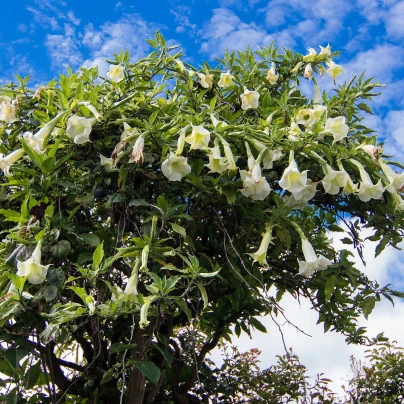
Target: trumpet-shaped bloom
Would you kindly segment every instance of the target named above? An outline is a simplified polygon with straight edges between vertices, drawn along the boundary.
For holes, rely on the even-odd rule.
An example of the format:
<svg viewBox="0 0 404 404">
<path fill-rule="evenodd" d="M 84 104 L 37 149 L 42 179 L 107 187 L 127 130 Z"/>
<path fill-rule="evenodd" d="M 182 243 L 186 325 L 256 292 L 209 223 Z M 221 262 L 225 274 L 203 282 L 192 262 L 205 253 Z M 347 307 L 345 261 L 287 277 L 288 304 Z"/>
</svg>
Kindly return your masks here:
<svg viewBox="0 0 404 404">
<path fill-rule="evenodd" d="M 359 147 L 361 148 L 373 157 L 374 160 L 378 160 L 381 155 L 383 154 L 383 148 L 380 146 L 376 146 L 370 144 L 366 145 L 363 145 Z"/>
<path fill-rule="evenodd" d="M 316 105 L 313 106 L 314 115 L 317 122 L 318 121 L 322 118 L 325 113 L 326 116 L 327 108 L 326 106 L 316 104 Z"/>
<path fill-rule="evenodd" d="M 349 131 L 349 128 L 347 124 L 346 125 L 346 120 L 344 116 L 338 116 L 340 117 L 332 118 L 328 118 L 325 124 L 324 131 L 329 134 L 333 135 L 334 139 L 333 144 L 336 142 L 341 140 L 346 137 Z"/>
<path fill-rule="evenodd" d="M 203 88 L 211 88 L 213 85 L 213 80 L 214 76 L 215 75 L 211 74 L 198 73 L 199 79 L 200 79 L 200 83 Z"/>
<path fill-rule="evenodd" d="M 403 185 L 404 181 L 404 172 L 400 173 L 396 173 L 390 166 L 382 162 L 380 162 L 380 166 L 381 166 L 384 173 L 389 181 L 389 183 L 386 187 L 386 190 L 392 193 L 396 190 L 401 189 Z"/>
<path fill-rule="evenodd" d="M 303 133 L 296 122 L 292 122 L 290 128 L 288 132 L 288 139 L 292 141 L 294 141 L 298 140 L 298 137 Z"/>
<path fill-rule="evenodd" d="M 313 76 L 313 72 L 311 64 L 312 63 L 308 63 L 305 68 L 304 73 L 304 77 L 309 79 L 310 80 L 311 80 Z"/>
<path fill-rule="evenodd" d="M 274 162 L 280 159 L 283 155 L 283 154 L 280 149 L 279 151 L 278 149 L 274 150 L 270 150 L 262 143 L 258 141 L 253 139 L 251 141 L 255 149 L 260 153 L 265 150 L 267 150 L 266 151 L 263 156 L 262 161 L 264 170 L 265 169 L 272 169 L 273 167 L 273 162 Z"/>
<path fill-rule="evenodd" d="M 345 187 L 347 184 L 350 177 L 346 171 L 337 171 L 335 170 L 327 164 L 326 169 L 327 173 L 321 182 L 322 182 L 325 192 L 332 195 L 335 195 L 339 193 L 341 187 Z"/>
<path fill-rule="evenodd" d="M 232 86 L 234 86 L 234 81 L 233 83 L 234 77 L 229 71 L 225 73 L 221 73 L 220 79 L 218 83 L 218 86 L 222 88 L 228 88 Z"/>
<path fill-rule="evenodd" d="M 141 308 L 140 315 L 140 320 L 139 325 L 141 329 L 145 328 L 151 323 L 147 320 L 148 312 L 151 303 L 153 303 L 158 297 L 156 296 L 151 296 L 147 297 L 143 297 L 144 303 Z"/>
<path fill-rule="evenodd" d="M 263 200 L 269 195 L 272 190 L 265 177 L 262 177 L 260 168 L 259 163 L 255 163 L 255 165 L 252 172 L 244 170 L 240 170 L 240 175 L 243 182 L 243 187 L 240 191 L 243 195 L 250 198 L 254 200 Z"/>
<path fill-rule="evenodd" d="M 187 157 L 178 156 L 174 153 L 170 153 L 170 155 L 162 164 L 161 169 L 163 174 L 171 181 L 181 181 L 182 178 L 187 175 L 191 172 L 191 168 L 187 161 Z"/>
<path fill-rule="evenodd" d="M 191 150 L 199 149 L 202 149 L 208 146 L 210 139 L 210 132 L 206 129 L 201 126 L 192 126 L 192 131 L 190 135 L 186 137 L 185 136 L 185 140 L 188 144 L 192 145 L 190 147 Z"/>
<path fill-rule="evenodd" d="M 310 242 L 306 239 L 302 239 L 302 248 L 305 261 L 300 261 L 298 258 L 299 268 L 299 274 L 307 278 L 311 277 L 315 271 L 327 269 L 326 268 L 333 263 L 328 259 L 321 255 L 317 255 L 313 247 Z"/>
<path fill-rule="evenodd" d="M 328 62 L 330 63 L 327 63 L 328 68 L 327 72 L 332 79 L 334 80 L 342 74 L 346 73 L 345 72 L 341 66 L 337 64 L 332 61 Z"/>
<path fill-rule="evenodd" d="M 241 108 L 244 110 L 251 109 L 257 109 L 259 105 L 259 101 L 260 95 L 257 91 L 251 91 L 245 88 L 244 92 L 240 97 L 242 104 Z"/>
<path fill-rule="evenodd" d="M 352 194 L 356 194 L 358 191 L 358 184 L 353 183 L 353 182 L 350 177 L 347 178 L 349 178 L 343 189 L 343 193 L 347 195 Z"/>
<path fill-rule="evenodd" d="M 35 135 L 30 132 L 25 132 L 23 137 L 28 146 L 38 153 L 44 153 L 43 146 L 44 142 L 46 138 L 50 135 L 55 128 L 56 124 L 61 120 L 66 113 L 66 110 L 58 115 L 42 127 Z"/>
<path fill-rule="evenodd" d="M 221 155 L 220 148 L 219 144 L 215 144 L 209 156 L 209 164 L 205 164 L 210 170 L 211 173 L 217 173 L 221 174 L 222 173 L 226 170 L 228 169 L 228 162 L 226 157 L 222 157 Z"/>
<path fill-rule="evenodd" d="M 229 143 L 225 142 L 222 142 L 223 144 L 224 153 L 227 160 L 228 165 L 227 169 L 230 170 L 237 170 L 238 168 L 236 165 L 232 151 L 230 146 Z"/>
<path fill-rule="evenodd" d="M 305 108 L 299 110 L 296 116 L 295 120 L 297 124 L 301 124 L 305 126 L 306 127 L 310 127 L 316 123 L 316 117 L 313 109 Z"/>
<path fill-rule="evenodd" d="M 314 82 L 314 93 L 313 104 L 322 104 L 323 102 L 323 98 L 322 98 L 320 90 L 318 85 L 315 79 Z"/>
<path fill-rule="evenodd" d="M 106 75 L 111 81 L 118 83 L 122 81 L 125 77 L 125 69 L 123 66 L 119 65 L 110 65 L 110 68 Z"/>
<path fill-rule="evenodd" d="M 12 175 L 12 174 L 10 170 L 13 164 L 19 160 L 25 153 L 23 149 L 19 149 L 15 151 L 5 156 L 3 156 L 5 155 L 0 153 L 0 169 L 2 169 L 4 173 L 4 175 L 8 177 Z"/>
<path fill-rule="evenodd" d="M 291 159 L 288 166 L 285 170 L 280 181 L 279 180 L 279 185 L 285 190 L 289 191 L 293 194 L 297 194 L 301 192 L 306 188 L 307 182 L 307 170 L 300 173 L 297 167 L 297 165 L 294 159 Z"/>
<path fill-rule="evenodd" d="M 273 244 L 272 239 L 272 228 L 267 228 L 266 232 L 263 234 L 263 238 L 261 242 L 260 246 L 257 252 L 253 253 L 249 253 L 249 254 L 253 259 L 254 262 L 258 262 L 261 266 L 267 267 L 269 266 L 266 258 L 267 256 L 267 252 L 269 245 L 269 244 Z"/>
<path fill-rule="evenodd" d="M 384 189 L 381 180 L 381 178 L 375 186 L 372 181 L 369 175 L 362 166 L 360 169 L 360 174 L 362 182 L 361 181 L 360 186 L 358 192 L 358 196 L 361 201 L 367 202 L 371 199 L 378 199 L 383 195 Z"/>
<path fill-rule="evenodd" d="M 87 118 L 74 115 L 68 119 L 67 124 L 66 132 L 69 137 L 73 138 L 73 142 L 80 145 L 90 141 L 89 136 L 92 130 L 92 126 L 95 120 L 94 118 Z"/>
<path fill-rule="evenodd" d="M 133 148 L 132 152 L 130 156 L 131 160 L 132 160 L 136 163 L 140 164 L 143 162 L 144 158 L 143 154 L 144 146 L 144 138 L 143 136 L 139 136 L 136 141 Z"/>
<path fill-rule="evenodd" d="M 397 212 L 398 211 L 404 210 L 404 201 L 399 194 L 395 191 L 391 193 L 391 194 L 393 198 L 393 202 L 394 208 Z"/>
<path fill-rule="evenodd" d="M 46 278 L 48 269 L 50 265 L 42 265 L 40 261 L 41 261 L 41 242 L 39 242 L 36 247 L 32 255 L 28 260 L 24 261 L 17 261 L 17 275 L 23 277 L 28 276 L 27 280 L 32 284 L 39 284 L 43 282 Z"/>
<path fill-rule="evenodd" d="M 308 47 L 309 54 L 303 56 L 303 61 L 306 62 L 311 62 L 315 60 L 317 56 L 317 53 L 314 48 L 312 48 Z"/>
<path fill-rule="evenodd" d="M 120 141 L 125 141 L 126 138 L 130 136 L 137 135 L 139 135 L 139 132 L 137 128 L 133 128 L 128 124 L 125 121 L 123 124 L 124 128 L 124 132 L 121 135 Z"/>
<path fill-rule="evenodd" d="M 114 164 L 115 162 L 113 158 L 108 158 L 100 154 L 99 156 L 100 158 L 100 162 L 101 164 L 107 172 L 112 171 L 114 170 L 115 166 Z"/>
<path fill-rule="evenodd" d="M 297 209 L 304 208 L 307 204 L 315 195 L 317 191 L 317 182 L 312 182 L 309 178 L 306 186 L 303 190 L 284 197 L 286 207 L 287 206 L 292 207 Z"/>
<path fill-rule="evenodd" d="M 10 124 L 18 120 L 17 115 L 16 117 L 17 113 L 18 110 L 16 101 L 7 96 L 0 96 L 0 121 L 2 121 L 8 124 Z"/>
<path fill-rule="evenodd" d="M 276 72 L 274 63 L 272 63 L 270 68 L 267 73 L 267 79 L 271 85 L 275 85 L 277 82 L 279 78 L 279 76 Z"/>
<path fill-rule="evenodd" d="M 138 285 L 138 271 L 134 271 L 128 280 L 124 290 L 118 287 L 116 288 L 118 293 L 117 296 L 113 295 L 111 300 L 116 300 L 121 303 L 128 302 L 136 302 L 138 298 L 137 283 Z"/>
<path fill-rule="evenodd" d="M 321 50 L 320 52 L 320 56 L 321 55 L 331 56 L 331 47 L 329 44 L 325 47 L 320 46 L 322 45 L 319 46 Z"/>
</svg>

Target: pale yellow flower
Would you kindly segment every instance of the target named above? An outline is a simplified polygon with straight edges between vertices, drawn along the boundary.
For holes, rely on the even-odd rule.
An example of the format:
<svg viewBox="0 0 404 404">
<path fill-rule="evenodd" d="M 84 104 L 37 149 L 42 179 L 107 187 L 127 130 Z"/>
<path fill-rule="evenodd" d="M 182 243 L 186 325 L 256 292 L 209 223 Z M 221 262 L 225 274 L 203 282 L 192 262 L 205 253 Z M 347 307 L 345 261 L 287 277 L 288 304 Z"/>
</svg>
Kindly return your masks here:
<svg viewBox="0 0 404 404">
<path fill-rule="evenodd" d="M 251 109 L 257 109 L 259 105 L 259 101 L 260 95 L 257 91 L 251 91 L 245 88 L 244 92 L 240 97 L 242 102 L 242 106 L 240 107 L 244 110 Z"/>
<path fill-rule="evenodd" d="M 119 65 L 110 65 L 110 68 L 106 75 L 110 80 L 115 82 L 118 83 L 122 81 L 125 77 L 125 69 L 123 66 Z"/>
<path fill-rule="evenodd" d="M 208 146 L 210 139 L 210 133 L 208 130 L 201 126 L 196 126 L 192 125 L 192 131 L 190 135 L 186 137 L 185 136 L 185 140 L 188 144 L 192 145 L 190 147 L 191 150 L 199 149 L 202 149 Z"/>
<path fill-rule="evenodd" d="M 275 85 L 277 82 L 279 78 L 279 74 L 276 74 L 275 66 L 274 63 L 272 63 L 270 68 L 267 73 L 267 79 L 271 85 Z"/>
<path fill-rule="evenodd" d="M 221 73 L 220 79 L 218 83 L 218 86 L 222 88 L 228 88 L 232 86 L 234 86 L 234 81 L 233 83 L 234 77 L 229 71 L 225 73 Z"/>
<path fill-rule="evenodd" d="M 162 164 L 161 169 L 163 174 L 171 181 L 181 181 L 182 178 L 187 175 L 191 172 L 191 168 L 187 161 L 187 157 L 178 156 L 174 153 L 170 153 L 170 155 Z"/>
<path fill-rule="evenodd" d="M 17 261 L 17 275 L 23 277 L 28 276 L 27 280 L 32 284 L 39 284 L 43 282 L 46 278 L 48 269 L 50 265 L 43 265 L 40 263 L 41 259 L 41 242 L 39 242 L 36 247 L 32 255 L 28 260 L 24 261 Z"/>
</svg>

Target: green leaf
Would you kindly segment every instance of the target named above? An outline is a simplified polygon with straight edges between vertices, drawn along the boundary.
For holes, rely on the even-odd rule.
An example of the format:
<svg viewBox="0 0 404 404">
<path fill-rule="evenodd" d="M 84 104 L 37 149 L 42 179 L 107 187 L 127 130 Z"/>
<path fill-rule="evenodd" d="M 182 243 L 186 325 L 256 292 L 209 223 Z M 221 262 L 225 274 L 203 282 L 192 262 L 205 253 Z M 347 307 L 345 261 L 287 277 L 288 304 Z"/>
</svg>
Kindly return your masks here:
<svg viewBox="0 0 404 404">
<path fill-rule="evenodd" d="M 370 296 L 366 298 L 362 304 L 362 307 L 363 313 L 366 319 L 368 319 L 369 313 L 370 315 L 375 306 L 376 300 L 376 298 L 372 296 Z"/>
<path fill-rule="evenodd" d="M 374 115 L 374 112 L 370 106 L 364 103 L 359 103 L 357 106 L 359 109 L 367 112 L 373 115 Z"/>
<path fill-rule="evenodd" d="M 43 290 L 43 295 L 46 301 L 49 302 L 57 297 L 58 291 L 57 287 L 53 285 L 47 285 Z"/>
<path fill-rule="evenodd" d="M 256 318 L 252 317 L 249 320 L 252 326 L 258 330 L 264 333 L 267 333 L 266 327 L 259 321 Z"/>
<path fill-rule="evenodd" d="M 153 362 L 147 361 L 138 361 L 137 363 L 136 361 L 136 366 L 145 377 L 156 385 L 157 385 L 158 382 L 160 378 L 160 374 L 161 374 L 160 370 Z"/>
<path fill-rule="evenodd" d="M 186 315 L 190 323 L 192 320 L 192 314 L 186 302 L 186 301 L 179 297 L 171 297 L 171 299 L 175 301 L 178 306 L 183 310 Z"/>
<path fill-rule="evenodd" d="M 78 238 L 82 239 L 88 244 L 94 247 L 96 247 L 100 244 L 100 240 L 98 236 L 94 234 L 90 233 L 86 233 L 88 234 L 79 234 Z"/>
<path fill-rule="evenodd" d="M 335 288 L 335 284 L 337 279 L 336 275 L 332 275 L 327 281 L 325 285 L 324 290 L 325 302 L 328 302 L 330 299 L 333 293 Z"/>
<path fill-rule="evenodd" d="M 126 350 L 130 350 L 137 346 L 135 345 L 137 344 L 127 344 L 115 343 L 110 347 L 109 352 L 110 355 L 121 352 Z"/>
<path fill-rule="evenodd" d="M 389 242 L 391 240 L 392 236 L 391 234 L 385 234 L 379 244 L 377 246 L 375 252 L 375 259 L 378 255 L 382 254 L 381 253 L 385 248 Z"/>
<path fill-rule="evenodd" d="M 93 263 L 96 268 L 99 268 L 104 256 L 104 252 L 103 243 L 101 243 L 96 249 L 94 252 L 93 257 Z"/>
<path fill-rule="evenodd" d="M 1 214 L 6 218 L 2 220 L 5 222 L 9 221 L 19 223 L 21 219 L 21 213 L 10 209 L 0 209 L 0 214 Z"/>
<path fill-rule="evenodd" d="M 163 211 L 166 216 L 169 208 L 168 203 L 164 196 L 160 195 L 157 199 L 157 206 Z"/>
<path fill-rule="evenodd" d="M 29 352 L 29 350 L 25 348 L 19 348 L 17 349 L 9 349 L 4 352 L 4 356 L 10 363 L 14 368 L 18 368 L 19 363 Z"/>
<path fill-rule="evenodd" d="M 203 284 L 199 283 L 198 282 L 198 286 L 201 293 L 204 304 L 204 308 L 206 308 L 207 307 L 209 302 L 208 300 L 208 296 L 205 288 Z"/>
<path fill-rule="evenodd" d="M 25 388 L 29 390 L 33 388 L 38 380 L 39 377 L 42 372 L 41 366 L 41 362 L 39 361 L 33 365 L 32 364 L 26 373 L 25 372 L 24 378 L 25 384 Z"/>
<path fill-rule="evenodd" d="M 174 232 L 178 233 L 184 238 L 186 238 L 186 232 L 185 228 L 175 223 L 170 223 L 171 226 Z"/>
</svg>

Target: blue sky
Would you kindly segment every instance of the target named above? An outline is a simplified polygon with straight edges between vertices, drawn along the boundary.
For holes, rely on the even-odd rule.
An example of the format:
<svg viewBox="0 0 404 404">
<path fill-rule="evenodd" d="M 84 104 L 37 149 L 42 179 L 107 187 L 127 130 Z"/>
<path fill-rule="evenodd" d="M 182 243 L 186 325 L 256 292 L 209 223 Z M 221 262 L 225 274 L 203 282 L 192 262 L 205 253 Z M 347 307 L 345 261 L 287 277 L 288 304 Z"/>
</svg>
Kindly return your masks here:
<svg viewBox="0 0 404 404">
<path fill-rule="evenodd" d="M 205 60 L 211 61 L 221 56 L 226 48 L 243 50 L 248 44 L 257 49 L 261 45 L 268 46 L 273 39 L 277 44 L 305 54 L 308 46 L 318 49 L 318 45 L 326 46 L 329 42 L 335 50 L 343 51 L 336 61 L 344 67 L 346 75 L 341 77 L 341 82 L 365 70 L 367 75 L 386 85 L 382 95 L 371 104 L 377 115 L 366 117 L 368 125 L 377 130 L 381 139 L 386 140 L 386 151 L 404 162 L 404 1 L 390 0 L 246 0 L 216 0 L 182 1 L 178 0 L 130 1 L 27 0 L 10 2 L 2 10 L 2 22 L 0 26 L 0 85 L 10 81 L 16 73 L 22 76 L 32 75 L 32 86 L 44 84 L 66 70 L 68 63 L 76 70 L 81 64 L 87 67 L 98 64 L 104 74 L 108 67 L 104 60 L 124 48 L 129 50 L 135 59 L 144 56 L 150 50 L 145 39 L 153 36 L 158 28 L 170 43 L 180 45 L 188 62 L 199 65 Z M 343 336 L 322 335 L 322 327 L 315 327 L 316 320 L 308 309 L 301 313 L 296 308 L 294 302 L 288 302 L 291 311 L 298 314 L 299 326 L 315 336 L 312 340 L 297 334 L 294 329 L 287 331 L 287 345 L 294 346 L 303 361 L 314 373 L 318 371 L 333 372 L 334 379 L 348 374 L 348 358 L 351 353 L 360 354 L 346 347 Z M 385 251 L 377 261 L 373 261 L 374 247 L 367 243 L 368 258 L 371 265 L 364 270 L 369 276 L 379 279 L 382 284 L 401 282 L 404 269 L 401 251 Z M 402 319 L 404 315 L 404 303 L 399 303 L 393 311 L 389 303 L 381 305 L 366 324 L 375 334 L 382 331 L 404 345 Z M 270 338 L 277 333 L 267 324 L 271 331 L 271 336 L 256 336 L 253 341 L 239 340 L 243 350 L 257 346 L 266 353 L 263 366 L 269 366 L 276 354 L 282 353 L 282 346 Z M 325 77 L 320 82 L 320 87 L 327 88 L 331 81 Z"/>
<path fill-rule="evenodd" d="M 400 134 L 404 123 L 404 57 L 404 1 L 390 0 L 277 0 L 266 1 L 262 0 L 156 0 L 148 2 L 123 1 L 28 0 L 11 2 L 2 11 L 2 23 L 0 27 L 0 84 L 12 80 L 15 72 L 23 76 L 31 74 L 33 86 L 47 82 L 61 72 L 65 72 L 68 63 L 75 69 L 82 65 L 87 67 L 98 63 L 102 72 L 108 70 L 104 59 L 124 48 L 130 50 L 134 59 L 145 55 L 149 49 L 145 39 L 153 36 L 154 30 L 159 29 L 170 43 L 180 45 L 189 62 L 199 65 L 204 59 L 211 60 L 222 55 L 225 49 L 244 49 L 248 44 L 257 49 L 260 45 L 267 45 L 273 40 L 278 44 L 306 54 L 307 46 L 316 47 L 329 43 L 342 53 L 337 62 L 343 65 L 347 73 L 341 80 L 366 70 L 368 75 L 387 85 L 382 96 L 374 102 L 376 116 L 368 118 L 368 124 L 378 131 L 383 140 L 388 138 L 388 151 L 400 158 L 404 158 L 404 137 Z"/>
</svg>

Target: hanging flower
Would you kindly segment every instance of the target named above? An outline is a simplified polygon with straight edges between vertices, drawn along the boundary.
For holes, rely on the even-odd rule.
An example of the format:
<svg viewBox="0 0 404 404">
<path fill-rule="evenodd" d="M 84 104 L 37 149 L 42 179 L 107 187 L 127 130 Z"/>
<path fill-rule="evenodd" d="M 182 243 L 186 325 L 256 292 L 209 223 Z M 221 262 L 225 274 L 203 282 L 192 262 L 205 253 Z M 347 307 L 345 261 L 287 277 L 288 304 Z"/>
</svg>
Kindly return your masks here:
<svg viewBox="0 0 404 404">
<path fill-rule="evenodd" d="M 112 294 L 112 300 L 116 300 L 120 303 L 131 302 L 136 302 L 138 299 L 138 293 L 137 289 L 138 279 L 138 260 L 135 265 L 135 268 L 132 273 L 128 280 L 124 290 L 116 286 L 117 294 Z"/>
<path fill-rule="evenodd" d="M 273 162 L 274 162 L 280 159 L 283 155 L 282 151 L 277 149 L 273 150 L 269 150 L 264 144 L 252 138 L 251 142 L 255 149 L 260 153 L 264 151 L 265 149 L 265 152 L 262 159 L 263 167 L 265 169 L 272 169 L 273 167 Z"/>
<path fill-rule="evenodd" d="M 144 159 L 143 153 L 144 147 L 144 138 L 141 134 L 137 139 L 134 145 L 132 152 L 130 156 L 130 159 L 139 164 L 143 163 Z"/>
<path fill-rule="evenodd" d="M 289 134 L 288 139 L 292 141 L 297 141 L 300 135 L 303 133 L 300 128 L 297 124 L 296 122 L 291 122 L 291 125 L 289 130 L 288 133 Z"/>
<path fill-rule="evenodd" d="M 380 162 L 380 165 L 384 173 L 389 181 L 389 183 L 386 187 L 386 190 L 391 193 L 395 192 L 394 191 L 402 188 L 404 181 L 404 172 L 400 173 L 396 173 L 391 167 L 383 162 Z"/>
<path fill-rule="evenodd" d="M 322 98 L 320 90 L 316 80 L 314 78 L 314 93 L 313 104 L 321 104 L 323 103 L 323 98 Z M 315 106 L 317 105 L 313 105 Z"/>
<path fill-rule="evenodd" d="M 344 116 L 338 116 L 340 117 L 332 118 L 328 118 L 325 123 L 324 132 L 333 135 L 334 139 L 333 144 L 335 144 L 335 142 L 339 141 L 346 137 L 349 131 L 349 128 L 347 124 L 346 125 L 346 120 Z"/>
<path fill-rule="evenodd" d="M 170 153 L 170 155 L 162 164 L 161 169 L 163 174 L 171 181 L 181 181 L 182 178 L 187 175 L 191 172 L 191 168 L 187 161 L 187 157 L 178 156 L 174 153 Z"/>
<path fill-rule="evenodd" d="M 15 100 L 11 100 L 11 98 L 7 96 L 0 96 L 0 121 L 2 121 L 8 124 L 18 121 L 17 114 L 18 109 L 17 107 L 17 103 Z"/>
<path fill-rule="evenodd" d="M 221 174 L 222 173 L 226 170 L 228 169 L 228 165 L 227 158 L 225 157 L 221 157 L 221 154 L 220 147 L 218 143 L 219 142 L 215 142 L 215 146 L 211 149 L 211 153 L 209 155 L 209 164 L 205 164 L 210 170 L 211 173 L 217 173 Z"/>
<path fill-rule="evenodd" d="M 302 248 L 305 261 L 300 261 L 298 258 L 299 268 L 299 274 L 307 278 L 311 277 L 315 271 L 327 269 L 326 268 L 333 263 L 328 259 L 321 255 L 317 256 L 315 252 L 313 247 L 307 238 L 301 238 L 302 244 Z"/>
<path fill-rule="evenodd" d="M 110 68 L 106 75 L 111 81 L 118 83 L 122 81 L 125 77 L 125 69 L 123 66 L 119 65 L 110 65 Z"/>
<path fill-rule="evenodd" d="M 136 135 L 139 135 L 139 132 L 137 128 L 134 128 L 130 127 L 130 125 L 125 122 L 123 124 L 124 128 L 124 132 L 121 135 L 121 136 L 120 140 L 123 141 L 128 137 Z"/>
<path fill-rule="evenodd" d="M 228 70 L 226 73 L 221 73 L 220 79 L 218 83 L 218 86 L 221 88 L 228 88 L 234 86 L 234 81 L 233 83 L 234 77 Z"/>
<path fill-rule="evenodd" d="M 327 63 L 328 68 L 327 72 L 332 79 L 334 80 L 342 74 L 346 73 L 345 72 L 341 66 L 337 64 L 336 64 L 332 61 L 331 61 Z"/>
<path fill-rule="evenodd" d="M 275 85 L 277 82 L 279 78 L 279 76 L 280 75 L 276 74 L 275 65 L 272 61 L 271 68 L 268 70 L 267 75 L 267 79 L 271 85 Z"/>
<path fill-rule="evenodd" d="M 317 56 L 317 53 L 314 48 L 312 48 L 308 47 L 309 54 L 303 56 L 303 61 L 306 62 L 311 62 L 315 60 Z"/>
<path fill-rule="evenodd" d="M 304 73 L 304 77 L 309 79 L 310 80 L 311 80 L 313 76 L 313 72 L 311 64 L 312 63 L 308 63 L 305 68 Z"/>
<path fill-rule="evenodd" d="M 115 162 L 113 158 L 108 158 L 100 154 L 99 153 L 100 161 L 101 165 L 104 167 L 105 171 L 109 172 L 114 170 L 115 168 Z"/>
<path fill-rule="evenodd" d="M 67 111 L 64 111 L 47 123 L 35 134 L 31 132 L 25 132 L 23 135 L 24 140 L 29 147 L 38 153 L 42 154 L 44 152 L 43 147 L 44 142 L 47 137 L 54 131 L 56 125 L 63 117 Z"/>
<path fill-rule="evenodd" d="M 211 74 L 198 73 L 199 79 L 200 79 L 200 83 L 203 88 L 210 88 L 213 86 L 213 82 L 214 76 L 215 75 Z"/>
<path fill-rule="evenodd" d="M 92 126 L 95 120 L 94 118 L 87 118 L 74 115 L 68 119 L 67 124 L 66 132 L 69 137 L 73 138 L 73 142 L 80 145 L 90 141 L 89 136 L 92 130 Z"/>
<path fill-rule="evenodd" d="M 256 165 L 255 169 L 251 172 L 244 170 L 240 170 L 240 176 L 243 182 L 243 187 L 240 191 L 243 195 L 250 198 L 254 200 L 263 200 L 269 195 L 272 190 L 266 179 L 261 174 L 261 170 L 259 164 Z"/>
<path fill-rule="evenodd" d="M 346 171 L 337 171 L 327 164 L 326 165 L 326 174 L 322 181 L 323 186 L 326 193 L 333 195 L 335 195 L 339 193 L 341 187 L 345 187 L 347 184 L 350 177 Z"/>
<path fill-rule="evenodd" d="M 267 256 L 267 252 L 269 245 L 270 244 L 274 244 L 272 241 L 272 227 L 268 227 L 263 235 L 263 239 L 262 240 L 259 248 L 257 252 L 253 253 L 249 253 L 249 255 L 253 258 L 253 262 L 258 262 L 261 266 L 265 267 L 269 266 L 266 258 Z"/>
<path fill-rule="evenodd" d="M 327 111 L 327 107 L 325 106 L 316 104 L 316 105 L 313 106 L 314 115 L 317 122 L 320 121 L 324 114 L 326 116 Z"/>
<path fill-rule="evenodd" d="M 301 173 L 299 171 L 296 163 L 293 157 L 289 159 L 289 166 L 285 170 L 279 183 L 279 184 L 283 189 L 288 191 L 294 194 L 297 194 L 301 192 L 306 188 L 307 184 L 307 170 Z"/>
<path fill-rule="evenodd" d="M 321 50 L 320 53 L 320 55 L 331 56 L 331 46 L 329 44 L 325 47 L 320 46 L 322 45 L 319 46 Z"/>
<path fill-rule="evenodd" d="M 43 282 L 46 278 L 48 269 L 50 265 L 41 265 L 41 246 L 42 242 L 39 242 L 36 247 L 32 255 L 28 260 L 24 261 L 17 261 L 17 275 L 23 277 L 28 276 L 27 280 L 32 284 L 39 284 Z"/>
<path fill-rule="evenodd" d="M 142 305 L 140 313 L 140 320 L 139 325 L 141 329 L 145 328 L 151 323 L 147 320 L 148 312 L 151 303 L 153 303 L 159 297 L 155 296 L 150 296 L 148 297 L 143 297 L 144 304 Z"/>
<path fill-rule="evenodd" d="M 305 207 L 310 200 L 314 197 L 317 191 L 317 182 L 313 182 L 308 178 L 306 187 L 303 190 L 284 197 L 286 207 L 287 206 L 292 207 L 296 209 L 300 209 Z"/>
<path fill-rule="evenodd" d="M 375 186 L 372 181 L 369 175 L 365 170 L 363 166 L 358 162 L 354 160 L 350 160 L 359 168 L 361 178 L 361 182 L 359 187 L 358 194 L 359 199 L 364 202 L 368 202 L 371 199 L 378 199 L 383 195 L 384 189 L 381 180 L 381 178 Z"/>
<path fill-rule="evenodd" d="M 12 165 L 20 159 L 25 153 L 23 149 L 19 149 L 5 156 L 3 155 L 5 154 L 0 153 L 0 169 L 4 171 L 4 175 L 8 177 L 12 175 L 10 171 Z"/>
<path fill-rule="evenodd" d="M 260 95 L 257 91 L 251 91 L 246 88 L 245 88 L 243 93 L 240 97 L 242 104 L 241 108 L 244 110 L 251 109 L 257 109 L 259 105 L 259 101 Z"/>
<path fill-rule="evenodd" d="M 391 193 L 391 194 L 393 198 L 393 202 L 394 208 L 396 211 L 400 211 L 404 210 L 404 201 L 399 194 L 395 191 Z"/>
<path fill-rule="evenodd" d="M 359 147 L 372 156 L 374 160 L 378 160 L 383 153 L 383 148 L 380 146 L 376 146 L 369 144 L 367 145 L 362 145 Z"/>
<path fill-rule="evenodd" d="M 316 123 L 316 117 L 313 109 L 305 108 L 299 110 L 296 116 L 295 120 L 297 124 L 301 124 L 305 126 L 306 127 L 310 127 Z"/>
<path fill-rule="evenodd" d="M 208 130 L 201 126 L 196 126 L 192 125 L 192 132 L 189 136 L 185 137 L 185 141 L 189 144 L 191 145 L 190 150 L 202 149 L 208 146 L 210 139 L 210 133 Z"/>
<path fill-rule="evenodd" d="M 222 142 L 225 156 L 227 160 L 228 165 L 227 169 L 230 170 L 237 170 L 238 168 L 236 165 L 232 151 L 230 146 L 229 143 L 225 142 Z"/>
</svg>

